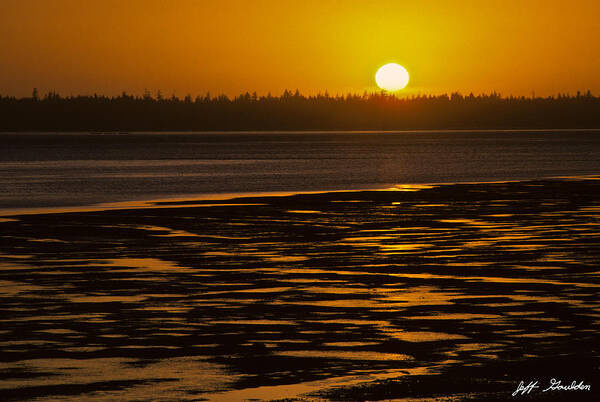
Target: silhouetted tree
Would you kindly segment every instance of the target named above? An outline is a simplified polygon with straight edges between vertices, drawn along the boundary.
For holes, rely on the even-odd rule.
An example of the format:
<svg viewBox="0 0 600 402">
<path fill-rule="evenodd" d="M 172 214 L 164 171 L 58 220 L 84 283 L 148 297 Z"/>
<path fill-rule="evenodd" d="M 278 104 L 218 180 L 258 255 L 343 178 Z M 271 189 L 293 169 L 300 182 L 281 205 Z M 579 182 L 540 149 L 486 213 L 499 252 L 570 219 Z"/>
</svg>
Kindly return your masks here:
<svg viewBox="0 0 600 402">
<path fill-rule="evenodd" d="M 147 90 L 140 96 L 129 95 L 125 91 L 115 98 L 101 95 L 62 97 L 54 90 L 41 97 L 34 88 L 31 98 L 0 97 L 0 131 L 59 131 L 200 130 L 352 130 L 520 128 L 600 128 L 600 98 L 592 95 L 591 91 L 579 91 L 574 97 L 562 93 L 548 97 L 503 97 L 497 93 L 464 96 L 459 93 L 436 95 L 417 95 L 401 98 L 385 92 L 340 95 L 332 96 L 327 92 L 305 97 L 298 91 L 285 90 L 281 96 L 275 97 L 269 93 L 265 96 L 247 92 L 231 99 L 225 95 L 213 97 L 210 93 L 194 98 L 187 94 L 183 100 L 175 96 L 165 99 L 159 90 L 154 98 Z"/>
</svg>

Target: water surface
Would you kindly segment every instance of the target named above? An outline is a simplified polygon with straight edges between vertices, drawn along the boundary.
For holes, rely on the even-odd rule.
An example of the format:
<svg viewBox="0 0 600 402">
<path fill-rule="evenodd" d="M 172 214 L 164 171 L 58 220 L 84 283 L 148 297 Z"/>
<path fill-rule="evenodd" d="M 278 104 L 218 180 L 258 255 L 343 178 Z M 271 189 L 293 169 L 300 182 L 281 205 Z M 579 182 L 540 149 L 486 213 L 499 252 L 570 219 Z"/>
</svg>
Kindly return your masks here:
<svg viewBox="0 0 600 402">
<path fill-rule="evenodd" d="M 1 133 L 0 172 L 0 208 L 36 207 L 85 205 L 106 202 L 197 196 L 209 194 L 383 188 L 410 183 L 442 183 L 532 179 L 556 176 L 572 176 L 596 174 L 600 165 L 600 130 L 559 130 L 555 131 L 488 131 L 346 132 L 144 133 Z"/>
</svg>

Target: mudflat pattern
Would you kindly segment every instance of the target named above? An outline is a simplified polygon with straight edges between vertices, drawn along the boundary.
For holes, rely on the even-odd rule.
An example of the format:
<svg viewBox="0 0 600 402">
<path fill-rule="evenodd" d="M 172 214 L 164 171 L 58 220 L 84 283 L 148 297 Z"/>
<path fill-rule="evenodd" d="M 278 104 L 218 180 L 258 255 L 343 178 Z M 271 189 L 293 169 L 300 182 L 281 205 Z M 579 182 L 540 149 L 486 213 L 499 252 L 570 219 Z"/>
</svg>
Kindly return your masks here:
<svg viewBox="0 0 600 402">
<path fill-rule="evenodd" d="M 7 217 L 0 221 L 3 250 L 0 259 L 1 328 L 0 392 L 4 398 L 193 399 L 236 400 L 246 396 L 269 399 L 306 394 L 325 399 L 352 399 L 415 396 L 510 396 L 520 378 L 528 372 L 592 381 L 598 378 L 600 314 L 600 180 L 570 180 L 399 187 L 399 191 L 365 191 L 248 198 L 219 202 L 201 201 L 156 203 L 152 208 Z"/>
</svg>

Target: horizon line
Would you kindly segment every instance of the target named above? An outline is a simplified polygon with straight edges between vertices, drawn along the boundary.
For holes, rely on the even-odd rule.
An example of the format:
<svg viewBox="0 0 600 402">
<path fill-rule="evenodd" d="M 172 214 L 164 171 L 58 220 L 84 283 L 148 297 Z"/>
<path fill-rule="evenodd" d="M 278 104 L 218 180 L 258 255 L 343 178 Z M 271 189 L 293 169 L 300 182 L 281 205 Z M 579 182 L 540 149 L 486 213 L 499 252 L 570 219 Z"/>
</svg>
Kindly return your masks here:
<svg viewBox="0 0 600 402">
<path fill-rule="evenodd" d="M 41 100 L 51 98 L 71 99 L 82 98 L 96 98 L 117 99 L 122 98 L 164 100 L 178 100 L 182 101 L 189 100 L 195 101 L 202 100 L 234 100 L 246 98 L 251 100 L 272 99 L 279 99 L 290 97 L 307 99 L 322 98 L 338 99 L 347 98 L 366 98 L 379 97 L 392 98 L 400 100 L 430 98 L 481 98 L 512 99 L 546 99 L 569 98 L 588 97 L 597 98 L 590 89 L 578 90 L 574 93 L 570 92 L 557 92 L 544 96 L 533 93 L 529 95 L 517 95 L 511 94 L 505 95 L 496 91 L 474 93 L 473 90 L 468 93 L 458 91 L 435 93 L 401 93 L 401 91 L 390 91 L 384 90 L 372 91 L 366 90 L 361 93 L 357 92 L 338 92 L 334 94 L 326 90 L 311 94 L 305 95 L 298 89 L 286 89 L 278 95 L 273 95 L 271 91 L 264 94 L 259 95 L 257 91 L 247 91 L 234 95 L 228 95 L 224 93 L 212 94 L 210 90 L 200 94 L 193 95 L 189 93 L 183 96 L 176 95 L 174 92 L 166 97 L 161 90 L 157 90 L 153 93 L 147 90 L 141 93 L 137 92 L 128 93 L 125 89 L 119 94 L 110 95 L 96 92 L 64 95 L 52 89 L 41 95 L 35 86 L 30 96 L 3 95 L 0 91 L 0 99 L 26 100 L 31 99 Z"/>
</svg>

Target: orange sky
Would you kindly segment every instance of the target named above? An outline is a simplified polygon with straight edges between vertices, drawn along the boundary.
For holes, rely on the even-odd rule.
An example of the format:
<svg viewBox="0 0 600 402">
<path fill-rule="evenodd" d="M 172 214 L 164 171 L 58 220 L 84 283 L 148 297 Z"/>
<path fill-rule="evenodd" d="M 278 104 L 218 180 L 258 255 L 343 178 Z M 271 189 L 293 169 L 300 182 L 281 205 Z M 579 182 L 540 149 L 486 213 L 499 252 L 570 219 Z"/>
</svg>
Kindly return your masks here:
<svg viewBox="0 0 600 402">
<path fill-rule="evenodd" d="M 0 95 L 29 96 L 34 86 L 44 93 L 53 89 L 65 95 L 84 93 L 117 94 L 124 90 L 131 93 L 160 90 L 166 95 L 202 94 L 206 92 L 234 95 L 246 91 L 279 94 L 286 88 L 312 93 L 326 90 L 331 93 L 372 91 L 376 89 L 373 77 L 378 67 L 391 61 L 405 65 L 411 75 L 411 83 L 400 93 L 481 92 L 497 91 L 503 94 L 543 95 L 589 89 L 600 95 L 600 1 L 515 0 L 493 1 L 316 0 L 291 1 L 281 0 L 0 0 Z"/>
</svg>

